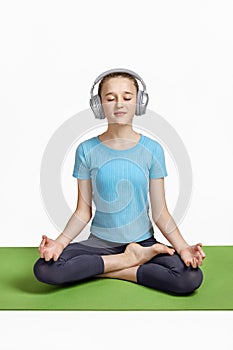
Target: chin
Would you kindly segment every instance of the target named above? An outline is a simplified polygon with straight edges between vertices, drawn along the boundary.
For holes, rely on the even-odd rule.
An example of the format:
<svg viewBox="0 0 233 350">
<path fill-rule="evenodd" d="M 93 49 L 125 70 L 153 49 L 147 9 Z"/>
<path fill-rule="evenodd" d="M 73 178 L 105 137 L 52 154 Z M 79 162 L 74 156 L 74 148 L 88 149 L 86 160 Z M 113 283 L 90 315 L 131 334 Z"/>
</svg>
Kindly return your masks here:
<svg viewBox="0 0 233 350">
<path fill-rule="evenodd" d="M 123 126 L 128 125 L 132 125 L 132 121 L 119 120 L 115 120 L 110 122 L 112 124 L 122 125 Z"/>
<path fill-rule="evenodd" d="M 127 124 L 132 124 L 133 118 L 133 117 L 126 116 L 122 117 L 119 117 L 113 116 L 109 118 L 109 123 L 124 124 L 124 125 Z"/>
</svg>

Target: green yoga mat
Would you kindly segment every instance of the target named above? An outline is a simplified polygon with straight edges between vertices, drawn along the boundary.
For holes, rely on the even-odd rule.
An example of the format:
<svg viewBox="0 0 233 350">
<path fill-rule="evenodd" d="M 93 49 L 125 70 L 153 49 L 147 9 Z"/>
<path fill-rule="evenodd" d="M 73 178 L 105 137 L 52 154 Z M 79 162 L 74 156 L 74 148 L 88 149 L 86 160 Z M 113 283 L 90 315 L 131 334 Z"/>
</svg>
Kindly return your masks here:
<svg viewBox="0 0 233 350">
<path fill-rule="evenodd" d="M 0 248 L 0 310 L 7 310 L 112 310 L 214 310 L 233 310 L 233 246 L 206 246 L 204 249 L 207 256 L 201 268 L 204 274 L 204 278 L 203 283 L 200 288 L 190 295 L 184 296 L 175 296 L 130 282 L 121 280 L 102 278 L 89 280 L 66 286 L 54 286 L 41 283 L 35 279 L 32 268 L 34 263 L 38 257 L 38 248 L 4 247 Z"/>
</svg>

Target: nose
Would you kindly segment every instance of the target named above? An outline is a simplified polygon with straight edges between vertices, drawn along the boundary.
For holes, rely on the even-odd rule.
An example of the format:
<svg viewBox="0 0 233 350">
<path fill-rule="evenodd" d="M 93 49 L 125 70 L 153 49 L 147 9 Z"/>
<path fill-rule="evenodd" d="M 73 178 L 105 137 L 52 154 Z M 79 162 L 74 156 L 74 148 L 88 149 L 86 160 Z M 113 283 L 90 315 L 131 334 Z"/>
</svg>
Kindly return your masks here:
<svg viewBox="0 0 233 350">
<path fill-rule="evenodd" d="M 121 107 L 122 109 L 123 105 L 121 102 L 117 102 L 116 104 L 116 108 L 120 109 Z"/>
<path fill-rule="evenodd" d="M 123 97 L 119 96 L 121 97 L 117 97 L 116 102 L 116 107 L 119 108 L 123 107 Z"/>
</svg>

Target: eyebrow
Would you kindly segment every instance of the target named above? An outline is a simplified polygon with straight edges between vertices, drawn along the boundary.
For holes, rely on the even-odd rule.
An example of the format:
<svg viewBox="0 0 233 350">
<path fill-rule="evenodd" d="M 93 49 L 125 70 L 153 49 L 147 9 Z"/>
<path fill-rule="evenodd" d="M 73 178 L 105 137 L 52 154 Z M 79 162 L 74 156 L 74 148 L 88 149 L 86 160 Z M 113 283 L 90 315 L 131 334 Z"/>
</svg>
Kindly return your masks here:
<svg viewBox="0 0 233 350">
<path fill-rule="evenodd" d="M 124 91 L 124 93 L 125 93 L 133 95 L 133 93 L 128 91 Z M 114 94 L 114 92 L 108 92 L 108 93 L 104 95 L 106 96 L 112 94 Z"/>
</svg>

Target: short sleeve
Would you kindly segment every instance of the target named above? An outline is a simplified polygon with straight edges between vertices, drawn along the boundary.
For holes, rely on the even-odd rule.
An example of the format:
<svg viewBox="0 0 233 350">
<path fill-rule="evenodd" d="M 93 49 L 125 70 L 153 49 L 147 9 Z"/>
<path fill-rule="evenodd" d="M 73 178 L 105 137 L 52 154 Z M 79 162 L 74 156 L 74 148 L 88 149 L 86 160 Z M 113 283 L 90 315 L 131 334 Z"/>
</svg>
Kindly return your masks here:
<svg viewBox="0 0 233 350">
<path fill-rule="evenodd" d="M 87 164 L 84 152 L 82 143 L 77 147 L 75 155 L 75 162 L 72 176 L 76 178 L 83 179 L 90 179 L 90 171 Z"/>
<path fill-rule="evenodd" d="M 166 168 L 164 151 L 162 147 L 159 143 L 157 143 L 155 151 L 155 154 L 153 154 L 151 167 L 149 173 L 149 177 L 152 178 L 162 178 L 168 175 L 167 172 Z"/>
</svg>

